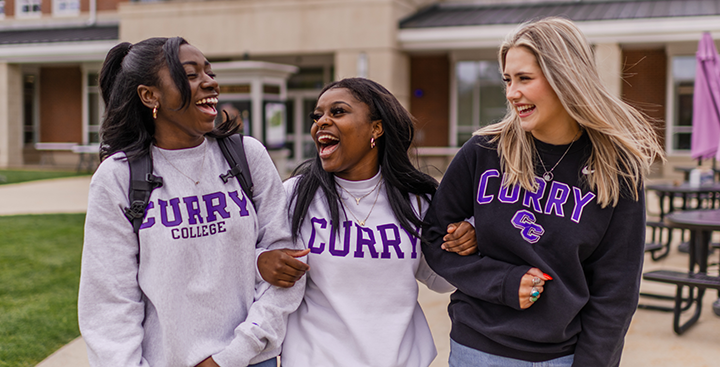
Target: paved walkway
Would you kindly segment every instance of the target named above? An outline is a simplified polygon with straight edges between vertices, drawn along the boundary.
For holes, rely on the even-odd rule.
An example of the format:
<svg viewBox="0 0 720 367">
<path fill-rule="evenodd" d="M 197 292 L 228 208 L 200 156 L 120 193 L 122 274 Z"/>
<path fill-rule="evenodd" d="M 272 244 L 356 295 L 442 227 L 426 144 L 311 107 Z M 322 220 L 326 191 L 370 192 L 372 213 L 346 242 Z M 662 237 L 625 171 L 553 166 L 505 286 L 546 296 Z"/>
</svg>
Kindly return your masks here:
<svg viewBox="0 0 720 367">
<path fill-rule="evenodd" d="M 647 310 L 638 310 L 633 319 L 625 344 L 621 367 L 653 366 L 658 367 L 716 367 L 720 360 L 720 318 L 713 314 L 711 304 L 718 294 L 713 291 L 707 291 L 702 314 L 697 324 L 680 337 L 672 332 L 672 314 Z M 59 179 L 20 184 L 0 186 L 0 215 L 31 214 L 65 212 L 83 212 L 87 204 L 88 177 Z M 446 367 L 449 350 L 449 336 L 450 324 L 446 309 L 449 299 L 449 294 L 436 294 L 421 285 L 419 299 L 431 326 L 439 354 L 431 367 Z M 78 338 L 41 362 L 37 367 L 88 367 L 85 345 L 82 338 Z M 687 268 L 687 255 L 679 253 L 674 248 L 671 255 L 659 262 L 654 262 L 646 257 L 645 270 L 666 269 L 683 270 Z M 666 285 L 643 282 L 641 290 L 674 295 L 674 288 Z M 654 197 L 649 194 L 648 199 L 651 210 L 657 211 L 652 201 Z M 640 299 L 645 304 L 650 300 Z"/>
<path fill-rule="evenodd" d="M 16 184 L 0 185 L 0 215 L 35 214 L 58 213 L 82 213 L 86 211 L 87 205 L 87 198 L 90 181 L 90 176 L 53 179 Z"/>
</svg>

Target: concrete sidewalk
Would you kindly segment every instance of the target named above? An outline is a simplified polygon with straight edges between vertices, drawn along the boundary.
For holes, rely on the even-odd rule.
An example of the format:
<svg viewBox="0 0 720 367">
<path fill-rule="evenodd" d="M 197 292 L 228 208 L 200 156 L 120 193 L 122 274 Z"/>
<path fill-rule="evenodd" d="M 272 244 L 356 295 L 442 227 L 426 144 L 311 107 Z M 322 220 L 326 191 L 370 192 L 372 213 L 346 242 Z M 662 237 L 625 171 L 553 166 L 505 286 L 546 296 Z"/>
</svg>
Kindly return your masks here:
<svg viewBox="0 0 720 367">
<path fill-rule="evenodd" d="M 91 176 L 52 179 L 15 184 L 0 185 L 0 215 L 37 214 L 62 213 L 84 213 L 87 208 L 88 192 Z"/>
<path fill-rule="evenodd" d="M 672 329 L 672 314 L 641 309 L 636 312 L 626 338 L 624 351 L 621 363 L 622 367 L 652 366 L 657 367 L 714 367 L 720 364 L 720 318 L 712 313 L 711 304 L 717 297 L 717 292 L 708 291 L 705 296 L 702 314 L 697 324 L 680 336 L 675 335 Z M 90 181 L 89 177 L 50 180 L 0 186 L 0 215 L 31 214 L 69 212 L 84 212 L 87 204 L 87 192 Z M 421 285 L 419 299 L 431 327 L 438 350 L 438 356 L 430 367 L 446 367 L 449 353 L 449 340 L 450 322 L 446 310 L 450 295 L 431 292 Z M 41 367 L 89 367 L 84 341 L 79 338 L 54 353 L 36 366 Z M 671 255 L 656 263 L 646 256 L 645 271 L 660 269 L 686 270 L 688 257 L 673 248 Z M 642 282 L 641 291 L 674 295 L 674 286 Z M 648 202 L 651 212 L 657 212 L 653 196 L 648 194 Z M 649 303 L 654 301 L 642 298 L 640 303 Z M 717 255 L 713 255 L 710 260 L 717 261 Z M 717 265 L 712 270 L 717 272 Z"/>
</svg>

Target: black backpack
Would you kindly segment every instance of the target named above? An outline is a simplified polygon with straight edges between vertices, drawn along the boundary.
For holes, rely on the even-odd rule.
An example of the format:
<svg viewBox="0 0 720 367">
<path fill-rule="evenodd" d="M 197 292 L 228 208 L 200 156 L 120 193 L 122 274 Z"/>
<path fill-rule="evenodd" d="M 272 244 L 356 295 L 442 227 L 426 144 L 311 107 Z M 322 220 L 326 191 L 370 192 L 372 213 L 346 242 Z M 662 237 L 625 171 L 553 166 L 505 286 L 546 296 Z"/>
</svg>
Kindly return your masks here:
<svg viewBox="0 0 720 367">
<path fill-rule="evenodd" d="M 150 195 L 153 190 L 163 185 L 162 177 L 153 175 L 152 155 L 148 154 L 129 160 L 130 177 L 129 198 L 130 206 L 124 209 L 124 214 L 132 224 L 134 233 L 139 234 L 139 230 L 145 215 L 145 210 L 149 202 Z M 243 134 L 234 134 L 227 137 L 216 139 L 230 168 L 226 173 L 219 175 L 225 184 L 234 177 L 237 179 L 245 195 L 254 207 L 253 196 L 254 187 L 243 145 Z"/>
</svg>

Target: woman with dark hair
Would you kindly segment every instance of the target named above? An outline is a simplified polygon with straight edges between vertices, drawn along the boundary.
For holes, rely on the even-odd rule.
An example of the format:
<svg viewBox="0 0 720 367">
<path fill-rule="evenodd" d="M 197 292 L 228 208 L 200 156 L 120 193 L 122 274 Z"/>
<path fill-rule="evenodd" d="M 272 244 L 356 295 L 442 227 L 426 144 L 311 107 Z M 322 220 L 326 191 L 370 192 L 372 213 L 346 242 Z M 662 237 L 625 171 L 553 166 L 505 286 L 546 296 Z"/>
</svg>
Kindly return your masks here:
<svg viewBox="0 0 720 367">
<path fill-rule="evenodd" d="M 653 125 L 639 112 L 605 89 L 598 74 L 591 46 L 576 25 L 567 19 L 552 17 L 524 24 L 506 38 L 498 54 L 506 89 L 507 113 L 504 120 L 476 131 L 451 162 L 425 219 L 423 250 L 431 267 L 459 289 L 452 296 L 448 311 L 452 321 L 450 367 L 481 366 L 617 366 L 620 361 L 624 338 L 637 305 L 644 252 L 645 221 L 644 180 L 654 159 L 663 157 Z M 477 225 L 478 250 L 482 256 L 458 257 L 441 250 L 445 224 L 473 215 Z"/>
<path fill-rule="evenodd" d="M 289 199 L 293 237 L 310 249 L 306 265 L 293 257 L 307 252 L 269 251 L 258 256 L 260 273 L 273 284 L 290 287 L 309 267 L 305 297 L 297 311 L 290 316 L 282 357 L 282 366 L 390 366 L 427 367 L 436 355 L 431 333 L 417 300 L 418 290 L 417 279 L 435 290 L 447 292 L 454 289 L 429 269 L 423 259 L 418 238 L 423 215 L 437 186 L 433 178 L 420 172 L 411 164 L 408 153 L 414 134 L 413 118 L 385 88 L 368 79 L 350 78 L 329 84 L 322 90 L 312 116 L 314 123 L 311 130 L 318 152 L 315 158 L 298 167 L 295 176 L 284 183 Z M 465 253 L 474 253 L 474 233 L 467 221 L 450 226 L 446 248 Z"/>
<path fill-rule="evenodd" d="M 274 366 L 286 328 L 287 315 L 295 310 L 303 295 L 304 283 L 288 290 L 257 283 L 255 267 L 257 249 L 293 247 L 285 210 L 286 198 L 279 176 L 263 146 L 253 138 L 244 138 L 245 153 L 255 185 L 253 198 L 246 198 L 237 180 L 224 181 L 217 176 L 229 168 L 216 140 L 234 134 L 238 127 L 232 119 L 215 128 L 219 88 L 210 65 L 201 52 L 181 38 L 152 38 L 135 44 L 121 43 L 109 52 L 100 74 L 100 87 L 107 110 L 101 131 L 101 163 L 92 180 L 86 222 L 78 307 L 80 328 L 88 348 L 88 356 L 92 366 Z M 152 175 L 162 177 L 162 186 L 152 191 L 145 213 L 144 222 L 136 234 L 122 210 L 129 206 L 129 160 L 149 154 L 153 166 Z"/>
</svg>

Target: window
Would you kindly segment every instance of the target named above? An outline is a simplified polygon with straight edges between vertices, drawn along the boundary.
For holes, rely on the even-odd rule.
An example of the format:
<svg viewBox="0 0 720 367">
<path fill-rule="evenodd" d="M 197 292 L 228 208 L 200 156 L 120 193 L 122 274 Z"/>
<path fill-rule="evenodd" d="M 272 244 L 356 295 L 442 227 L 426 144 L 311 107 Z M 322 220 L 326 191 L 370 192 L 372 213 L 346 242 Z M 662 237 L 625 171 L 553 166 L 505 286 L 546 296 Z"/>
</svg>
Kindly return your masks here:
<svg viewBox="0 0 720 367">
<path fill-rule="evenodd" d="M 291 90 L 303 89 L 308 90 L 321 90 L 325 84 L 325 68 L 321 66 L 319 67 L 301 67 L 298 72 L 290 76 L 287 82 L 287 88 Z"/>
<path fill-rule="evenodd" d="M 32 144 L 36 142 L 36 113 L 35 111 L 36 105 L 35 101 L 36 97 L 36 76 L 32 74 L 25 74 L 23 77 L 23 135 L 23 141 L 27 144 Z"/>
<path fill-rule="evenodd" d="M 316 150 L 310 131 L 313 123 L 309 116 L 315 107 L 318 92 L 314 91 L 298 92 L 288 93 L 288 98 L 286 102 L 287 122 L 286 148 L 290 149 L 290 159 L 297 164 L 309 158 L 314 157 Z"/>
<path fill-rule="evenodd" d="M 693 101 L 694 85 L 696 62 L 695 56 L 674 56 L 672 60 L 673 89 L 674 107 L 672 122 L 667 128 L 669 149 L 671 153 L 689 152 L 691 148 L 692 120 L 693 114 Z"/>
<path fill-rule="evenodd" d="M 500 121 L 506 113 L 505 95 L 502 79 L 497 61 L 461 61 L 456 64 L 455 74 L 456 90 L 456 114 L 455 145 L 460 146 L 471 138 L 473 132 L 479 128 Z"/>
<path fill-rule="evenodd" d="M 287 97 L 286 101 L 287 123 L 286 148 L 290 149 L 289 161 L 297 165 L 307 159 L 315 156 L 316 150 L 310 131 L 313 122 L 309 117 L 310 113 L 314 110 L 318 95 L 322 87 L 333 80 L 334 68 L 330 62 L 326 61 L 319 64 L 300 66 L 299 72 L 290 76 L 287 82 Z"/>
<path fill-rule="evenodd" d="M 99 93 L 99 75 L 97 71 L 90 71 L 85 74 L 86 83 L 85 84 L 85 93 L 87 98 L 83 132 L 83 144 L 96 144 L 100 142 L 99 134 L 102 117 L 104 113 L 104 104 Z"/>
<path fill-rule="evenodd" d="M 41 15 L 41 0 L 16 0 L 16 18 L 39 18 Z"/>
<path fill-rule="evenodd" d="M 53 0 L 53 16 L 76 16 L 80 14 L 80 0 Z"/>
</svg>

